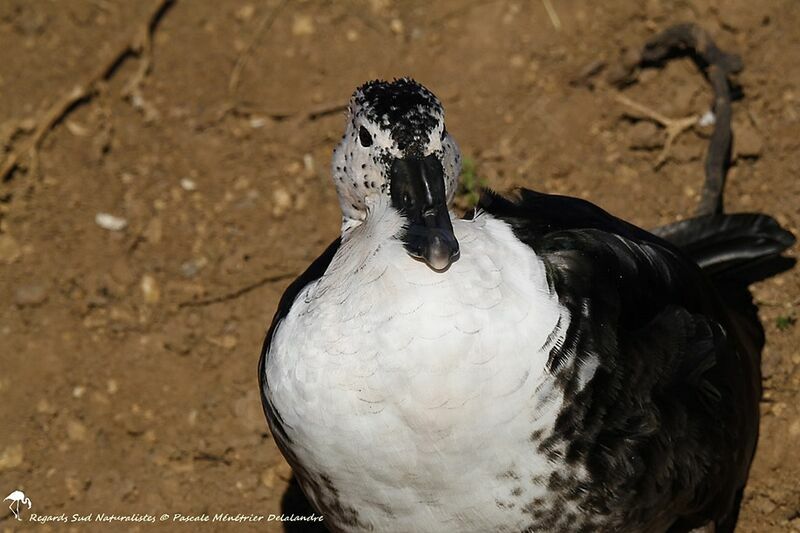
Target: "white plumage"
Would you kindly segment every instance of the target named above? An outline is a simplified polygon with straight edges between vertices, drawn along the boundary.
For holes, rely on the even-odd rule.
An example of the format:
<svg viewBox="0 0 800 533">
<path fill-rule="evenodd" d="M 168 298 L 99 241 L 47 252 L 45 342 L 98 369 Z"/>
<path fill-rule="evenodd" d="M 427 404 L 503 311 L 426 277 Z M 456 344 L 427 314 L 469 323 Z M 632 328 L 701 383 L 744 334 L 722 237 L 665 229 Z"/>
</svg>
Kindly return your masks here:
<svg viewBox="0 0 800 533">
<path fill-rule="evenodd" d="M 311 472 L 329 477 L 337 487 L 340 504 L 358 509 L 359 518 L 379 531 L 444 531 L 449 524 L 469 524 L 476 532 L 505 523 L 509 531 L 520 530 L 526 519 L 523 508 L 513 512 L 501 505 L 515 491 L 546 491 L 530 482 L 535 476 L 545 480 L 554 467 L 535 452 L 529 437 L 534 430 L 550 431 L 562 401 L 545 368 L 550 346 L 561 339 L 547 339 L 561 317 L 564 333 L 568 316 L 548 288 L 543 264 L 503 223 L 483 214 L 472 220 L 451 220 L 464 253 L 444 277 L 418 261 L 410 261 L 401 243 L 393 238 L 403 223 L 395 211 L 379 199 L 362 225 L 356 228 L 339 249 L 325 275 L 302 292 L 275 333 L 268 359 L 269 401 L 280 414 L 298 460 Z"/>
</svg>

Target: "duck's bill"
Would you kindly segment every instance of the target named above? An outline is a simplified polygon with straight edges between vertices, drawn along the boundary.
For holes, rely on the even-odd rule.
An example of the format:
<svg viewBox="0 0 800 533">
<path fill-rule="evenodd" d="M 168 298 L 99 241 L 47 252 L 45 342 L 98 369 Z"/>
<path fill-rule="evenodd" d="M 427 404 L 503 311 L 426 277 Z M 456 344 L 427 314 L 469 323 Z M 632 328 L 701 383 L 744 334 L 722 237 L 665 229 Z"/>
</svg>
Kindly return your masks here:
<svg viewBox="0 0 800 533">
<path fill-rule="evenodd" d="M 459 245 L 454 233 L 447 205 L 442 163 L 433 154 L 423 158 L 411 157 L 394 160 L 391 169 L 391 191 L 392 203 L 404 216 L 407 222 L 406 230 L 403 239 L 406 250 L 413 257 L 424 261 L 435 271 L 445 271 L 459 256 Z"/>
<path fill-rule="evenodd" d="M 413 223 L 407 227 L 404 239 L 405 248 L 412 257 L 422 260 L 431 268 L 437 271 L 446 270 L 460 256 L 459 244 L 454 234 L 449 215 L 446 208 L 442 212 L 426 214 L 423 219 L 423 224 Z"/>
</svg>

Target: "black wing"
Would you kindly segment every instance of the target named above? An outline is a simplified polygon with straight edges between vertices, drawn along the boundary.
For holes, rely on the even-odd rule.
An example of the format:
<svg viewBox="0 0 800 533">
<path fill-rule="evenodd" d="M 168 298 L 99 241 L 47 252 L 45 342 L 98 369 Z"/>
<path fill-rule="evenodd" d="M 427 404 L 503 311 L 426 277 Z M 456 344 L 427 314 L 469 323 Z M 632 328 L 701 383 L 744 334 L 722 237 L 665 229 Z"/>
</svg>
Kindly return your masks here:
<svg viewBox="0 0 800 533">
<path fill-rule="evenodd" d="M 326 271 L 341 243 L 341 238 L 336 238 L 325 250 L 304 272 L 289 285 L 281 298 L 277 309 L 266 335 L 262 348 L 258 366 L 258 376 L 262 405 L 266 418 L 273 433 L 277 433 L 284 442 L 291 443 L 290 439 L 283 429 L 284 423 L 280 415 L 269 403 L 267 399 L 267 385 L 265 372 L 266 358 L 276 328 L 289 312 L 296 298 L 308 284 L 322 277 Z M 285 455 L 289 450 L 283 450 Z"/>
<path fill-rule="evenodd" d="M 565 405 L 557 420 L 555 434 L 543 440 L 538 448 L 553 459 L 586 466 L 589 482 L 558 475 L 549 481 L 551 489 L 560 490 L 590 512 L 616 520 L 619 529 L 650 530 L 672 528 L 676 531 L 698 527 L 712 520 L 722 527 L 735 517 L 739 494 L 744 485 L 757 438 L 760 389 L 759 353 L 749 353 L 738 337 L 712 283 L 698 265 L 676 247 L 647 232 L 614 217 L 587 201 L 521 190 L 518 200 L 509 200 L 489 192 L 478 206 L 511 226 L 518 238 L 533 248 L 546 264 L 550 286 L 571 315 L 565 343 L 552 349 L 548 365 L 565 393 Z M 589 383 L 578 391 L 580 368 L 594 355 L 600 363 Z"/>
</svg>

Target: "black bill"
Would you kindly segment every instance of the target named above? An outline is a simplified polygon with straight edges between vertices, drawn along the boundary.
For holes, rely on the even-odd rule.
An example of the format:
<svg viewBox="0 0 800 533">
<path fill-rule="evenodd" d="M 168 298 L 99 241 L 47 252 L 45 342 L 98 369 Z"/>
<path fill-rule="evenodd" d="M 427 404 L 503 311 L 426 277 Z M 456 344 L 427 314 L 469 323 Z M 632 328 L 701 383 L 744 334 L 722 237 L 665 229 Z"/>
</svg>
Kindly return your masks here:
<svg viewBox="0 0 800 533">
<path fill-rule="evenodd" d="M 394 160 L 391 169 L 391 192 L 392 204 L 406 217 L 408 224 L 403 239 L 406 250 L 413 257 L 424 261 L 435 271 L 445 271 L 459 256 L 459 244 L 455 237 L 447 206 L 446 193 L 442 165 L 437 157 L 431 155 L 424 158 L 416 158 L 412 157 Z"/>
</svg>

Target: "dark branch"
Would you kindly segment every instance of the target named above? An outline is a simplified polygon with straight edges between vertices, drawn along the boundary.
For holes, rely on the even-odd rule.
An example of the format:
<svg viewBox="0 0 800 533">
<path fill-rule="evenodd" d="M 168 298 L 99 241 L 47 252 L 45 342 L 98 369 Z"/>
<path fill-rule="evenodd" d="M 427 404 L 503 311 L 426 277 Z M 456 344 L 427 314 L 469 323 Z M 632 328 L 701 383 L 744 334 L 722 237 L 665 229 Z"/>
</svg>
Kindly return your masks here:
<svg viewBox="0 0 800 533">
<path fill-rule="evenodd" d="M 700 201 L 697 210 L 697 215 L 719 213 L 723 212 L 723 195 L 725 179 L 730 163 L 732 137 L 731 126 L 732 109 L 731 104 L 732 96 L 730 76 L 740 71 L 743 67 L 741 59 L 738 55 L 725 52 L 716 45 L 708 32 L 692 23 L 682 23 L 670 27 L 650 39 L 636 56 L 625 60 L 623 66 L 615 72 L 611 82 L 619 87 L 634 83 L 639 69 L 651 66 L 661 67 L 666 61 L 677 57 L 690 56 L 714 89 L 713 111 L 715 116 L 715 124 L 710 140 L 705 163 L 705 180 Z"/>
</svg>

